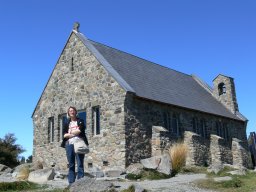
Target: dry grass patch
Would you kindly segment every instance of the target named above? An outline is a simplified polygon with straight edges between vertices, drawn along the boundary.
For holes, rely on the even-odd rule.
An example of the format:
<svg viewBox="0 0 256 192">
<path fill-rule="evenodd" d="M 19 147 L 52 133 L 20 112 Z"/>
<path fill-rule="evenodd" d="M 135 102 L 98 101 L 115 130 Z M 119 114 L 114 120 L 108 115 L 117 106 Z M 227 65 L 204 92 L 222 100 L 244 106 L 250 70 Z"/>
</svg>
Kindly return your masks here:
<svg viewBox="0 0 256 192">
<path fill-rule="evenodd" d="M 17 176 L 16 175 L 17 179 L 23 180 L 27 180 L 27 179 L 29 175 L 30 171 L 28 166 L 25 166 L 21 168 Z"/>
<path fill-rule="evenodd" d="M 177 173 L 181 171 L 181 169 L 185 166 L 186 162 L 186 160 L 188 152 L 188 148 L 186 144 L 182 143 L 176 143 L 170 147 L 169 152 L 171 160 L 172 170 L 172 175 L 176 175 Z"/>
</svg>

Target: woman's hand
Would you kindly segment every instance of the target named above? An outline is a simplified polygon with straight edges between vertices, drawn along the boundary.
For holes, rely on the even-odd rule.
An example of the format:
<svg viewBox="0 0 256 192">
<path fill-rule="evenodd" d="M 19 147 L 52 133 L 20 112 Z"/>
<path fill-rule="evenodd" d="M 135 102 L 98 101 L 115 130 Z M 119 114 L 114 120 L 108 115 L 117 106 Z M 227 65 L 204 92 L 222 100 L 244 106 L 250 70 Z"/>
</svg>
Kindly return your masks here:
<svg viewBox="0 0 256 192">
<path fill-rule="evenodd" d="M 75 129 L 77 130 L 72 130 L 71 133 L 72 134 L 75 136 L 79 135 L 81 132 L 79 129 Z"/>
</svg>

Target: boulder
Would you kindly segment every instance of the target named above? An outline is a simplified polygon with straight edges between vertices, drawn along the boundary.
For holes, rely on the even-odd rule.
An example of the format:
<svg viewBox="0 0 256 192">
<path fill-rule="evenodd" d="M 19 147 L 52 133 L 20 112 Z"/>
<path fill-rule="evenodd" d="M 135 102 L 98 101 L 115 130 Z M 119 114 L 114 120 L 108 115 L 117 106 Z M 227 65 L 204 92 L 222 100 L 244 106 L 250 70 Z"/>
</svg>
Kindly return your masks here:
<svg viewBox="0 0 256 192">
<path fill-rule="evenodd" d="M 139 175 L 141 173 L 143 169 L 143 165 L 140 163 L 136 163 L 129 165 L 126 169 L 126 173 L 131 174 Z"/>
<path fill-rule="evenodd" d="M 12 177 L 15 178 L 24 180 L 27 179 L 30 171 L 30 168 L 34 165 L 31 163 L 25 163 L 20 165 L 16 167 L 15 167 L 12 173 Z"/>
<path fill-rule="evenodd" d="M 104 177 L 104 175 L 103 170 L 102 172 L 99 168 L 95 167 L 90 168 L 88 170 L 88 174 L 92 176 L 97 178 Z"/>
<path fill-rule="evenodd" d="M 208 167 L 207 172 L 211 173 L 215 173 L 216 174 L 224 168 L 224 165 L 222 164 L 213 164 Z"/>
<path fill-rule="evenodd" d="M 161 157 L 159 156 L 155 156 L 150 158 L 140 160 L 141 164 L 145 167 L 143 168 L 150 169 L 157 169 L 157 168 L 159 165 L 161 161 Z"/>
<path fill-rule="evenodd" d="M 36 183 L 44 183 L 48 181 L 48 180 L 52 180 L 54 179 L 54 175 L 55 175 L 54 169 L 50 168 L 46 168 L 48 169 L 41 169 L 34 171 L 29 174 L 28 181 Z"/>
<path fill-rule="evenodd" d="M 162 157 L 161 155 L 161 160 L 159 166 L 157 167 L 157 171 L 161 173 L 163 173 L 167 175 L 170 175 L 171 173 L 171 169 L 170 156 L 168 155 L 163 155 Z"/>
<path fill-rule="evenodd" d="M 6 174 L 10 173 L 14 170 L 9 167 L 5 165 L 1 164 L 0 165 L 0 175 L 5 174 Z"/>
<path fill-rule="evenodd" d="M 126 170 L 124 168 L 120 167 L 112 167 L 112 168 L 105 170 L 105 176 L 110 177 L 118 177 L 126 173 Z"/>
<path fill-rule="evenodd" d="M 55 169 L 55 173 L 54 180 L 62 180 L 68 176 L 68 172 L 66 171 L 60 170 L 56 171 Z"/>
<path fill-rule="evenodd" d="M 171 174 L 171 163 L 170 156 L 166 154 L 165 155 L 159 156 L 155 156 L 150 158 L 144 159 L 140 161 L 144 168 L 149 169 L 154 169 L 158 171 L 159 172 L 169 175 Z"/>
<path fill-rule="evenodd" d="M 113 191 L 114 185 L 109 181 L 99 180 L 99 181 L 94 178 L 88 177 L 86 176 L 78 180 L 71 185 L 69 189 L 70 192 L 83 192 L 100 191 Z"/>
</svg>

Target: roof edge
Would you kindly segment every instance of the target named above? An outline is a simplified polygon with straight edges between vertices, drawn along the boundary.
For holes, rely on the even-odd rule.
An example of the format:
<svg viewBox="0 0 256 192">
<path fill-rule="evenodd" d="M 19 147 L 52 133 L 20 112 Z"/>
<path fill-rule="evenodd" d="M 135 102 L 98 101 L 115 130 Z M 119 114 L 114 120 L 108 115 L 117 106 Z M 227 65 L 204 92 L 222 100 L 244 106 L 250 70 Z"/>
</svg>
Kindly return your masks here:
<svg viewBox="0 0 256 192">
<path fill-rule="evenodd" d="M 219 74 L 211 81 L 214 81 L 217 77 L 222 76 L 227 77 L 225 78 L 230 78 L 230 79 L 234 80 L 234 78 L 226 75 L 220 74 Z"/>
<path fill-rule="evenodd" d="M 33 117 L 39 102 L 40 101 L 45 90 L 49 82 L 56 67 L 65 48 L 71 36 L 74 31 L 75 30 L 72 30 L 68 37 L 66 42 L 61 52 L 55 65 L 52 71 L 50 76 L 47 81 L 47 82 L 39 98 L 35 108 L 33 111 L 33 114 L 32 112 L 31 118 Z"/>
<path fill-rule="evenodd" d="M 74 30 L 73 31 L 77 36 L 84 44 L 93 54 L 96 58 L 103 66 L 107 72 L 111 74 L 111 75 L 119 84 L 125 91 L 130 92 L 136 93 L 134 90 L 121 76 L 111 65 L 103 56 L 89 41 L 83 34 Z"/>
<path fill-rule="evenodd" d="M 242 114 L 238 111 L 236 111 L 235 114 L 237 117 L 244 121 L 248 121 L 248 119 Z"/>
<path fill-rule="evenodd" d="M 239 113 L 241 116 L 238 116 L 238 114 L 233 114 L 234 116 L 234 118 L 230 117 L 229 117 L 222 115 L 217 114 L 203 111 L 199 110 L 186 107 L 173 104 L 164 102 L 151 99 L 136 95 L 134 96 L 137 97 L 137 98 L 149 101 L 155 102 L 161 104 L 168 105 L 183 109 L 197 112 L 206 114 L 211 115 L 213 115 L 217 117 L 225 118 L 237 121 L 246 122 L 248 121 L 243 115 Z M 242 115 L 245 118 L 243 119 L 241 118 Z M 235 118 L 236 116 L 238 118 Z"/>
<path fill-rule="evenodd" d="M 197 76 L 193 74 L 191 75 L 194 80 L 207 91 L 211 94 L 212 94 L 212 88 L 205 82 Z"/>
</svg>

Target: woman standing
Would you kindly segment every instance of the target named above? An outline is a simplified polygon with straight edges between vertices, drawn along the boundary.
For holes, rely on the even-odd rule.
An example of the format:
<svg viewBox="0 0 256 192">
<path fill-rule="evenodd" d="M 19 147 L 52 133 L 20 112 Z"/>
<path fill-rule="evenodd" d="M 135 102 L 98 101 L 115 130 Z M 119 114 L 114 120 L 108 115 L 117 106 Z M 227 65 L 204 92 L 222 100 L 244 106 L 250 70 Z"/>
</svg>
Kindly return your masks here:
<svg viewBox="0 0 256 192">
<path fill-rule="evenodd" d="M 77 111 L 75 107 L 69 107 L 67 112 L 68 120 L 65 125 L 63 133 L 64 133 L 64 137 L 62 142 L 61 147 L 64 147 L 66 150 L 67 159 L 69 164 L 67 165 L 69 166 L 68 179 L 69 184 L 71 184 L 75 181 L 76 177 L 75 170 L 75 158 L 77 162 L 77 179 L 84 177 L 84 154 L 76 154 L 74 148 L 74 143 L 76 138 L 77 140 L 77 137 L 82 138 L 88 146 L 88 142 L 85 133 L 85 127 L 83 119 L 78 118 L 77 115 Z"/>
</svg>

